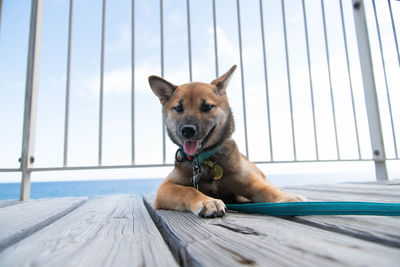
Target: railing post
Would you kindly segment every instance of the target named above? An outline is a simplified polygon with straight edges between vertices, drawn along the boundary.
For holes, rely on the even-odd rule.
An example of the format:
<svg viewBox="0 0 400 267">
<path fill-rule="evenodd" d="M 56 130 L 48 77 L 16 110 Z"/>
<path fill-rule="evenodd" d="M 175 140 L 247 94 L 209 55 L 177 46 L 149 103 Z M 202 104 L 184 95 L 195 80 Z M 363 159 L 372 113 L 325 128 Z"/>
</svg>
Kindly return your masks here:
<svg viewBox="0 0 400 267">
<path fill-rule="evenodd" d="M 20 200 L 28 200 L 30 197 L 30 185 L 31 171 L 28 169 L 32 167 L 34 160 L 34 145 L 36 120 L 38 81 L 39 75 L 39 67 L 41 36 L 42 8 L 43 4 L 43 0 L 32 0 L 31 5 L 31 11 L 29 35 L 26 83 L 25 96 L 22 145 L 21 166 L 22 175 L 21 186 Z"/>
<path fill-rule="evenodd" d="M 368 31 L 366 20 L 364 4 L 364 0 L 352 0 L 355 25 L 357 37 L 359 54 L 362 76 L 364 91 L 368 120 L 371 145 L 373 155 L 373 159 L 375 164 L 376 180 L 381 181 L 388 180 L 388 176 L 386 164 L 386 160 L 380 115 L 375 81 L 371 53 Z"/>
<path fill-rule="evenodd" d="M 2 16 L 2 12 L 3 0 L 0 0 L 0 34 L 1 32 L 1 28 Z"/>
</svg>

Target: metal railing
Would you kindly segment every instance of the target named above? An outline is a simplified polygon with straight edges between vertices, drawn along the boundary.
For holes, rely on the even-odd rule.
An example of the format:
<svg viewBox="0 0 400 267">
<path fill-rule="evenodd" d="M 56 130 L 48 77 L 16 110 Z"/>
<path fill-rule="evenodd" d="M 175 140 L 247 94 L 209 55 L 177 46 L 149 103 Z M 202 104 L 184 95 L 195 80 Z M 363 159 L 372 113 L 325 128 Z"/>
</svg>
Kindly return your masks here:
<svg viewBox="0 0 400 267">
<path fill-rule="evenodd" d="M 274 67 L 268 63 L 267 31 L 264 6 L 271 2 L 258 0 L 258 13 L 253 16 L 259 16 L 260 26 L 259 41 L 263 47 L 258 53 L 262 60 L 264 82 L 258 86 L 265 91 L 265 103 L 267 124 L 268 158 L 264 160 L 252 160 L 256 163 L 273 163 L 344 161 L 374 161 L 376 170 L 376 179 L 381 180 L 388 180 L 386 160 L 399 160 L 398 151 L 398 135 L 395 124 L 392 103 L 394 97 L 390 93 L 385 61 L 381 27 L 379 16 L 374 0 L 339 1 L 339 17 L 345 55 L 346 69 L 352 113 L 350 114 L 355 133 L 357 156 L 352 158 L 343 158 L 338 133 L 337 105 L 334 94 L 335 87 L 332 72 L 333 56 L 330 48 L 327 18 L 326 1 L 322 0 L 318 3 L 321 8 L 319 12 L 323 32 L 320 37 L 323 41 L 328 81 L 331 117 L 333 124 L 333 137 L 331 141 L 335 143 L 336 157 L 322 158 L 318 134 L 317 103 L 314 68 L 311 57 L 312 43 L 310 36 L 310 22 L 307 6 L 308 2 L 301 0 L 300 14 L 304 28 L 304 35 L 308 86 L 311 108 L 313 143 L 314 158 L 308 159 L 299 158 L 294 102 L 294 90 L 292 82 L 293 69 L 289 46 L 288 18 L 286 12 L 289 1 L 279 0 L 282 21 L 284 50 L 284 57 L 289 103 L 291 147 L 293 158 L 286 160 L 275 160 L 274 139 L 271 105 L 272 101 L 269 70 Z M 135 93 L 135 0 L 131 1 L 131 121 L 131 164 L 111 165 L 103 165 L 103 113 L 104 91 L 104 68 L 107 0 L 102 1 L 101 25 L 99 107 L 98 146 L 97 166 L 72 166 L 68 164 L 70 100 L 71 66 L 74 11 L 74 0 L 69 0 L 66 80 L 63 152 L 62 167 L 34 167 L 34 154 L 36 117 L 42 20 L 43 0 L 32 0 L 30 21 L 24 116 L 23 139 L 20 168 L 2 168 L 0 172 L 22 172 L 21 199 L 29 199 L 30 191 L 30 174 L 35 171 L 77 170 L 119 168 L 149 167 L 172 166 L 172 162 L 167 161 L 165 124 L 163 120 L 162 141 L 162 161 L 154 164 L 137 164 L 135 132 L 135 104 L 137 100 Z M 235 4 L 240 77 L 241 109 L 242 118 L 239 128 L 243 130 L 243 143 L 245 155 L 251 159 L 249 148 L 248 106 L 246 88 L 246 65 L 244 61 L 243 30 L 241 11 L 241 5 L 245 5 L 244 1 L 236 0 Z M 367 157 L 361 155 L 360 129 L 358 120 L 359 112 L 356 112 L 352 69 L 356 66 L 361 70 L 372 155 Z M 379 101 L 375 77 L 377 64 L 381 64 L 385 83 L 384 87 L 390 124 L 385 126 L 390 128 L 394 154 L 391 158 L 386 156 L 387 145 L 382 131 L 381 114 L 382 105 Z M 220 63 L 219 59 L 224 52 L 218 47 L 219 41 L 217 1 L 211 0 L 212 34 L 209 38 L 213 45 L 216 77 L 220 75 Z M 164 2 L 159 0 L 159 36 L 152 36 L 160 40 L 160 76 L 165 77 Z M 193 62 L 192 29 L 190 0 L 186 0 L 186 12 L 189 81 L 193 80 Z M 356 37 L 359 56 L 359 65 L 351 64 L 349 56 L 349 31 Z M 388 0 L 387 3 L 396 51 L 399 71 L 400 61 L 397 34 L 392 8 L 393 1 Z M 355 28 L 349 27 L 345 20 L 344 9 L 351 7 Z M 380 51 L 371 51 L 371 31 L 376 31 Z M 369 3 L 372 8 L 372 19 L 367 17 L 364 2 Z M 373 62 L 372 52 L 379 55 L 381 62 Z M 0 26 L 3 1 L 0 0 Z"/>
</svg>

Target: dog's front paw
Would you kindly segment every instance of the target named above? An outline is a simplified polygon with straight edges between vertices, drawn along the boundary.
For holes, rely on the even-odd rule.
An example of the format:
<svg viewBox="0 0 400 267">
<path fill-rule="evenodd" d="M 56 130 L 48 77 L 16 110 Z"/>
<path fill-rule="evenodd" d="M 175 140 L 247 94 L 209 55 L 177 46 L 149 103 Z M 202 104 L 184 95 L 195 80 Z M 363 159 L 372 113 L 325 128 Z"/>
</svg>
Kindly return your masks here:
<svg viewBox="0 0 400 267">
<path fill-rule="evenodd" d="M 208 197 L 200 201 L 199 201 L 195 204 L 195 208 L 191 211 L 201 217 L 208 218 L 212 218 L 224 216 L 227 210 L 223 201 L 219 199 L 216 199 Z"/>
<path fill-rule="evenodd" d="M 301 195 L 298 195 L 290 193 L 283 193 L 277 200 L 276 202 L 280 202 L 278 203 L 285 202 L 306 202 L 308 201 L 307 198 Z"/>
</svg>

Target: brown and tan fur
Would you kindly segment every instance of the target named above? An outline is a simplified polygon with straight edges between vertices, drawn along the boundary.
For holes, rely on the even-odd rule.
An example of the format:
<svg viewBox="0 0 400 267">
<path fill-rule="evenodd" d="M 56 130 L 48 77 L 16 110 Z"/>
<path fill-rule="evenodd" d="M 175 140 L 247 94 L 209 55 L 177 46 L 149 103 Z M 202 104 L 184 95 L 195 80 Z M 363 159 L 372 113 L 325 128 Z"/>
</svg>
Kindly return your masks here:
<svg viewBox="0 0 400 267">
<path fill-rule="evenodd" d="M 225 203 L 233 203 L 241 199 L 246 199 L 252 202 L 288 202 L 305 201 L 304 197 L 286 193 L 268 182 L 262 172 L 244 156 L 240 153 L 235 142 L 231 137 L 234 130 L 234 123 L 232 114 L 225 91 L 230 78 L 236 68 L 235 64 L 228 72 L 211 82 L 211 84 L 196 82 L 176 86 L 158 76 L 149 76 L 150 89 L 158 96 L 163 107 L 163 115 L 165 119 L 168 134 L 172 141 L 182 148 L 185 140 L 199 140 L 200 146 L 194 155 L 204 151 L 208 151 L 220 146 L 223 147 L 208 159 L 218 164 L 223 168 L 223 177 L 217 181 L 212 180 L 207 166 L 203 167 L 204 171 L 198 183 L 199 191 L 192 186 L 192 174 L 193 162 L 188 160 L 176 161 L 173 170 L 159 187 L 155 202 L 155 209 L 187 210 L 203 217 L 211 217 L 222 216 L 226 213 Z M 194 125 L 196 131 L 195 136 L 188 138 L 184 137 L 181 130 L 182 125 Z M 213 107 L 208 110 L 206 105 Z"/>
</svg>

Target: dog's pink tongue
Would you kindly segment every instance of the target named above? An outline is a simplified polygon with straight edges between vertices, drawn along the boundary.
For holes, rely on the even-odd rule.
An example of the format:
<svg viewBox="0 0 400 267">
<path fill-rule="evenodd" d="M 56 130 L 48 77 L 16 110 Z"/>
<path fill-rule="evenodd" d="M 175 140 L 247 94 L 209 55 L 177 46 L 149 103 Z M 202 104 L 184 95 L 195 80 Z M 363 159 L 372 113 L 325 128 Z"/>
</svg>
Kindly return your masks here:
<svg viewBox="0 0 400 267">
<path fill-rule="evenodd" d="M 192 155 L 197 151 L 199 143 L 199 141 L 184 141 L 184 149 L 186 154 Z"/>
</svg>

